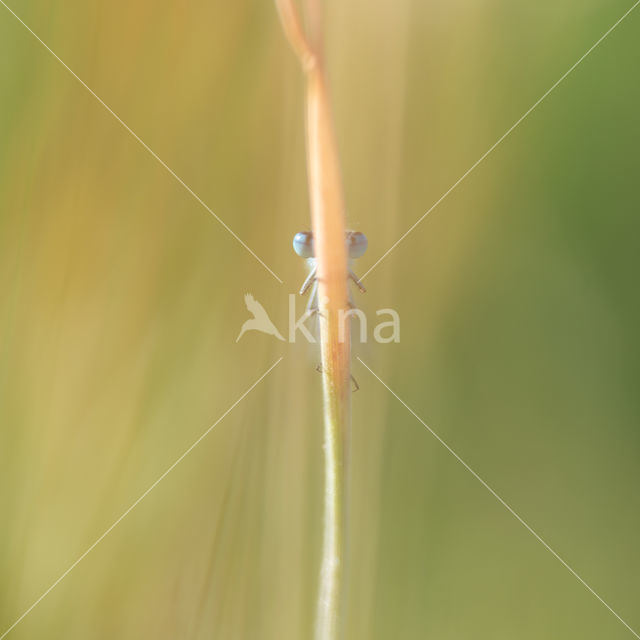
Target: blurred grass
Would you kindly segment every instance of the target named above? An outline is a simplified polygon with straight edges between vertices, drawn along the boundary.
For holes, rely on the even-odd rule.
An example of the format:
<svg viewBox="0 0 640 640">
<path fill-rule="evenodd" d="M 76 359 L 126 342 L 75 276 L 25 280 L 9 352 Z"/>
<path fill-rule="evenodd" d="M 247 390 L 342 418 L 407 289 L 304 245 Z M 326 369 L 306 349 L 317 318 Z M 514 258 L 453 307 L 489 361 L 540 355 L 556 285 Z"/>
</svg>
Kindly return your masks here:
<svg viewBox="0 0 640 640">
<path fill-rule="evenodd" d="M 304 270 L 289 246 L 294 231 L 308 227 L 301 80 L 270 3 L 23 3 L 12 8 L 286 281 L 283 288 L 186 193 L 4 9 L 0 13 L 0 288 L 0 619 L 6 628 L 281 354 L 284 362 L 13 631 L 14 638 L 305 638 L 311 631 L 319 556 L 321 455 L 320 385 L 311 349 L 251 334 L 234 343 L 246 313 L 241 295 L 252 291 L 282 329 L 287 321 L 287 293 L 296 290 Z M 358 353 L 630 623 L 637 629 L 639 473 L 638 204 L 638 14 L 632 14 L 368 279 L 363 309 L 396 308 L 403 317 L 400 345 L 360 345 Z M 622 2 L 459 2 L 328 3 L 328 51 L 350 221 L 369 236 L 370 249 L 357 268 L 363 273 L 629 6 Z M 622 638 L 630 636 L 363 368 L 353 366 L 362 390 L 354 398 L 349 638 Z"/>
</svg>

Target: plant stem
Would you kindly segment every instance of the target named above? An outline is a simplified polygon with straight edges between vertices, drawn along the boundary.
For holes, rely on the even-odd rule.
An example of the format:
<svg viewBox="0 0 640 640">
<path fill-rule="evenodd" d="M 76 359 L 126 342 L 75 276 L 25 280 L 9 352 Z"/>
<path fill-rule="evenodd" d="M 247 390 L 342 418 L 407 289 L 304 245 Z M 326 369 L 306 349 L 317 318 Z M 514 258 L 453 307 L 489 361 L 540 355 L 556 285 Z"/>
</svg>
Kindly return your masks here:
<svg viewBox="0 0 640 640">
<path fill-rule="evenodd" d="M 316 640 L 332 640 L 338 637 L 339 612 L 343 579 L 344 547 L 345 436 L 349 427 L 350 379 L 350 346 L 348 338 L 341 344 L 338 339 L 340 318 L 340 311 L 346 309 L 346 265 L 345 244 L 344 222 L 321 214 L 333 209 L 336 192 L 329 186 L 336 175 L 326 174 L 326 154 L 331 154 L 324 132 L 329 123 L 323 119 L 328 115 L 328 101 L 322 73 L 311 73 L 309 80 L 307 122 L 308 139 L 309 177 L 312 205 L 314 238 L 320 284 L 321 341 L 324 403 L 325 479 L 324 508 L 324 533 L 322 563 L 316 625 Z M 317 227 L 322 229 L 324 246 L 318 242 Z M 318 258 L 319 254 L 325 258 L 322 270 Z M 327 240 L 337 235 L 337 243 Z M 332 226 L 340 226 L 336 234 Z"/>
<path fill-rule="evenodd" d="M 304 34 L 297 10 L 291 0 L 276 0 L 285 33 L 300 59 L 307 80 L 306 125 L 308 177 L 319 293 L 320 333 L 323 381 L 324 413 L 325 469 L 323 545 L 315 634 L 316 640 L 337 640 L 340 630 L 340 609 L 342 601 L 345 533 L 345 463 L 350 422 L 350 337 L 346 312 L 348 307 L 347 274 L 347 255 L 345 241 L 345 219 L 341 177 L 322 52 L 321 6 L 318 0 L 308 0 L 308 13 L 312 26 L 312 43 Z"/>
</svg>

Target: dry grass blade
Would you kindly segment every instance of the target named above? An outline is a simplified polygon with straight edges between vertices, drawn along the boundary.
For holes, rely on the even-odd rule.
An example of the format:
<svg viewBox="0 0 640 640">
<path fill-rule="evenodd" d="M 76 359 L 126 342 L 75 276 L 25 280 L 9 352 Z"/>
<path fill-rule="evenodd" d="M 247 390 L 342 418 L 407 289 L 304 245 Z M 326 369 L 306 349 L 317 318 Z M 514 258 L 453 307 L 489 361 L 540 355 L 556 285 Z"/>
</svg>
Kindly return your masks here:
<svg viewBox="0 0 640 640">
<path fill-rule="evenodd" d="M 310 0 L 307 7 L 312 25 L 313 42 L 305 36 L 296 8 L 291 0 L 276 0 L 285 33 L 299 57 L 307 79 L 307 161 L 315 255 L 319 285 L 320 330 L 324 403 L 325 459 L 324 536 L 316 628 L 316 640 L 332 640 L 338 637 L 340 602 L 342 598 L 342 574 L 344 563 L 344 509 L 346 440 L 350 422 L 350 338 L 345 313 L 348 301 L 347 282 L 347 255 L 345 243 L 345 216 L 338 156 L 322 53 L 319 3 Z"/>
</svg>

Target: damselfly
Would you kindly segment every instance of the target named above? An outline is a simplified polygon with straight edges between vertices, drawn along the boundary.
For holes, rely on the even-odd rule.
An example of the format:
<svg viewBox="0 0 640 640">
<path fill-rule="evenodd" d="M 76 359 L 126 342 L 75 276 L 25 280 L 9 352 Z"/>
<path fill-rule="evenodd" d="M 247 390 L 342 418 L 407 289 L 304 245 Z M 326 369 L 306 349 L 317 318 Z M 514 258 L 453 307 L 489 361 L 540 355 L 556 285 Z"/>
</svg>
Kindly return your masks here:
<svg viewBox="0 0 640 640">
<path fill-rule="evenodd" d="M 311 292 L 306 310 L 314 312 L 318 310 L 317 300 L 318 290 L 317 268 L 314 250 L 314 239 L 311 231 L 297 232 L 293 239 L 293 249 L 301 257 L 308 261 L 309 273 L 300 290 L 300 295 L 304 295 L 311 286 Z M 348 259 L 348 276 L 358 287 L 363 294 L 366 290 L 351 268 L 352 262 L 363 255 L 366 251 L 368 244 L 367 238 L 362 232 L 354 231 L 347 231 L 345 237 Z M 349 290 L 349 305 L 355 307 Z"/>
<path fill-rule="evenodd" d="M 311 286 L 311 292 L 307 306 L 307 313 L 314 313 L 318 311 L 318 306 L 317 302 L 318 292 L 317 266 L 315 256 L 313 234 L 309 231 L 295 233 L 293 240 L 293 248 L 298 255 L 306 260 L 309 268 L 309 273 L 300 290 L 300 295 L 304 295 Z M 345 236 L 348 260 L 348 278 L 354 282 L 362 293 L 367 291 L 351 268 L 352 262 L 364 254 L 368 246 L 367 238 L 362 232 L 354 231 L 346 231 Z M 354 386 L 352 391 L 356 391 L 360 388 L 352 374 L 351 379 Z M 350 290 L 348 302 L 350 307 L 355 307 Z M 318 365 L 317 370 L 322 371 L 321 365 Z"/>
</svg>

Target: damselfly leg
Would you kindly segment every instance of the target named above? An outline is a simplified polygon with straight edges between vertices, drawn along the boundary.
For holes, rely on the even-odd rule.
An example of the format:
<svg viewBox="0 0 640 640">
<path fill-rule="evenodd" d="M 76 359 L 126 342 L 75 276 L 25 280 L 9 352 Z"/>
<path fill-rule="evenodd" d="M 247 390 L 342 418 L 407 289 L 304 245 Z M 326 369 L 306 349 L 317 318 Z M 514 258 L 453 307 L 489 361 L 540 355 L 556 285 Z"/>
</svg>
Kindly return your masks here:
<svg viewBox="0 0 640 640">
<path fill-rule="evenodd" d="M 350 376 L 352 384 L 352 391 L 353 393 L 357 392 L 360 388 L 354 376 L 351 374 Z M 323 372 L 322 366 L 323 365 L 319 364 L 316 366 L 316 370 L 319 374 Z"/>
</svg>

